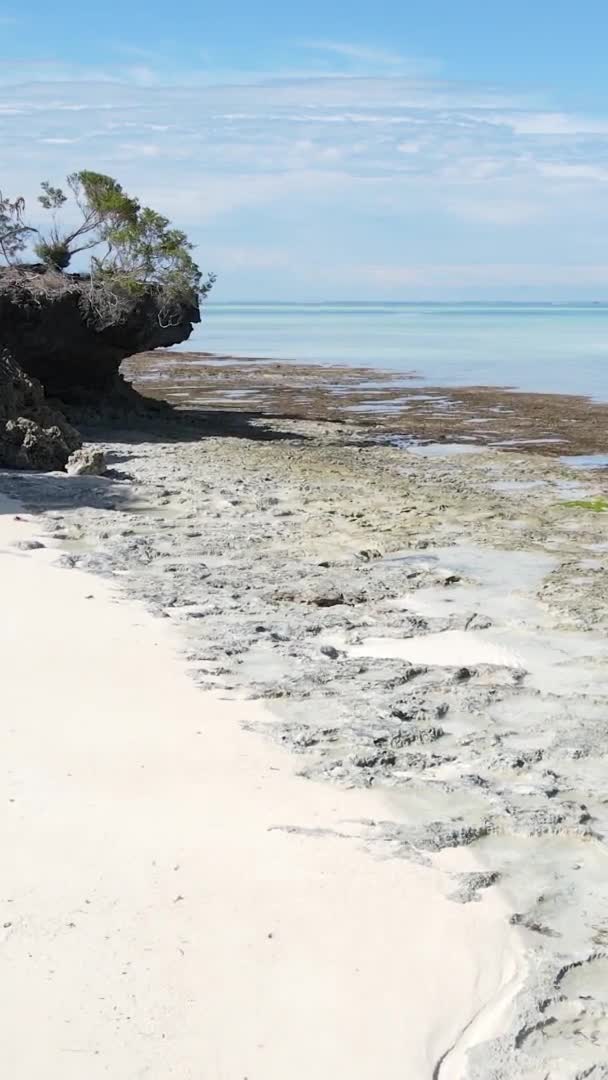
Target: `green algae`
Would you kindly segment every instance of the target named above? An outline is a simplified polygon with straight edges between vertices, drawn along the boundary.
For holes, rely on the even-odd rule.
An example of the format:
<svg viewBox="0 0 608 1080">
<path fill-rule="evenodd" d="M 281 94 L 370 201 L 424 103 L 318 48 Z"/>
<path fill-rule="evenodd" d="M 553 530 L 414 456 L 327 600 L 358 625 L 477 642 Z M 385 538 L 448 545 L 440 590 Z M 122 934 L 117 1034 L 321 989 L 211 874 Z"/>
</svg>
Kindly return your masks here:
<svg viewBox="0 0 608 1080">
<path fill-rule="evenodd" d="M 567 501 L 562 504 L 566 507 L 588 510 L 592 512 L 608 512 L 608 499 L 601 496 L 593 499 L 587 499 Z"/>
</svg>

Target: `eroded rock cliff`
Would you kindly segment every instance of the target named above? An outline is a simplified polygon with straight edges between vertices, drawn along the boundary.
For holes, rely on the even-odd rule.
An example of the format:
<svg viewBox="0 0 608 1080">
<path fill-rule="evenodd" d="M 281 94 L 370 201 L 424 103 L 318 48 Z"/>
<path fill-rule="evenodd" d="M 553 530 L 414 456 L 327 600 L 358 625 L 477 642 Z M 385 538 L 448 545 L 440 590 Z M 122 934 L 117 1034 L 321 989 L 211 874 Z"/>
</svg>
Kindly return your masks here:
<svg viewBox="0 0 608 1080">
<path fill-rule="evenodd" d="M 66 401 L 94 401 L 112 393 L 116 386 L 120 363 L 129 355 L 159 347 L 167 347 L 185 340 L 190 336 L 194 323 L 200 322 L 200 311 L 197 303 L 173 305 L 171 312 L 167 312 L 157 291 L 151 286 L 136 295 L 117 295 L 92 283 L 87 276 L 62 274 L 36 266 L 0 268 L 0 346 L 8 349 L 19 367 L 42 383 L 48 396 Z"/>
</svg>

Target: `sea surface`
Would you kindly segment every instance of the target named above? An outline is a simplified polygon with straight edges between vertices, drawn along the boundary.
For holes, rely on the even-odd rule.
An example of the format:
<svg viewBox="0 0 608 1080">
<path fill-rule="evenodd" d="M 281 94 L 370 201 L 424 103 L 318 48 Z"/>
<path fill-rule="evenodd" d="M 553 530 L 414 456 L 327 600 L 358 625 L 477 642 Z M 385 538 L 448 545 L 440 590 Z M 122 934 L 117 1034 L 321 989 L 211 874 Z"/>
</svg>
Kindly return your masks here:
<svg viewBox="0 0 608 1080">
<path fill-rule="evenodd" d="M 337 363 L 415 373 L 423 383 L 446 386 L 481 385 L 509 386 L 528 391 L 583 394 L 604 401 L 608 400 L 608 303 L 539 304 L 501 303 L 320 303 L 314 304 L 258 303 L 237 304 L 209 302 L 205 307 L 203 322 L 180 349 L 316 363 Z"/>
</svg>

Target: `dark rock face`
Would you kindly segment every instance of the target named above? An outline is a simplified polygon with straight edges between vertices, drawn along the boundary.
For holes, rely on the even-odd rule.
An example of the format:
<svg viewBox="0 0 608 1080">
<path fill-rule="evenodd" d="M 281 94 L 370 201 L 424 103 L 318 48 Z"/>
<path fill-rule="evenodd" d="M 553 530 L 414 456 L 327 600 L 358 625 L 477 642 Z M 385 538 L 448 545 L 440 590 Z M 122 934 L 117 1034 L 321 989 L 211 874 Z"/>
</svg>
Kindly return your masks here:
<svg viewBox="0 0 608 1080">
<path fill-rule="evenodd" d="M 162 309 L 158 292 L 152 288 L 140 295 L 116 297 L 101 288 L 93 286 L 87 276 L 59 274 L 39 266 L 0 268 L 0 346 L 8 347 L 16 363 L 27 373 L 42 382 L 48 395 L 67 401 L 84 400 L 94 401 L 114 391 L 120 364 L 127 356 L 159 347 L 167 347 L 185 340 L 190 336 L 194 324 L 201 320 L 197 304 L 183 306 L 168 316 Z"/>
<path fill-rule="evenodd" d="M 38 381 L 25 374 L 16 363 L 8 350 L 0 348 L 0 467 L 30 470 L 59 470 L 64 468 L 71 453 L 81 445 L 81 439 L 77 431 L 69 425 L 62 414 L 47 404 L 42 387 Z"/>
</svg>

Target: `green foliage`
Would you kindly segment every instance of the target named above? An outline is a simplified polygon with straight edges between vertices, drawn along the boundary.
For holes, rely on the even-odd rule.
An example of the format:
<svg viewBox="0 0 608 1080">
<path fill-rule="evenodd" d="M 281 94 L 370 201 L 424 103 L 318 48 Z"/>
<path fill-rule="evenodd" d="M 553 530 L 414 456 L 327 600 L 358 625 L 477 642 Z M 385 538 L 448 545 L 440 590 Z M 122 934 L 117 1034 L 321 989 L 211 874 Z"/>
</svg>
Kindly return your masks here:
<svg viewBox="0 0 608 1080">
<path fill-rule="evenodd" d="M 193 303 L 207 295 L 215 280 L 214 274 L 204 279 L 192 255 L 194 248 L 183 231 L 172 227 L 168 219 L 126 194 L 116 180 L 103 174 L 84 170 L 68 176 L 67 183 L 71 196 L 70 200 L 63 190 L 44 181 L 39 203 L 52 214 L 52 226 L 47 234 L 41 234 L 35 248 L 38 258 L 58 271 L 66 269 L 75 253 L 103 247 L 103 251 L 92 256 L 91 269 L 93 281 L 110 289 L 135 294 L 150 286 L 157 289 L 161 319 L 171 320 L 182 303 Z M 59 225 L 58 214 L 69 201 L 76 205 L 81 217 L 79 224 L 71 230 Z"/>
<path fill-rule="evenodd" d="M 80 208 L 85 215 L 92 215 L 102 229 L 124 222 L 134 222 L 140 207 L 138 201 L 128 196 L 117 181 L 106 175 L 91 171 L 83 170 L 68 177 L 68 183 Z"/>
<path fill-rule="evenodd" d="M 81 216 L 81 220 L 75 228 L 67 229 L 59 224 L 57 214 L 69 200 L 63 190 L 45 181 L 41 184 L 42 192 L 38 200 L 44 209 L 52 213 L 52 224 L 48 234 L 40 233 L 40 239 L 35 246 L 36 253 L 41 260 L 56 269 L 65 270 L 76 253 L 95 248 L 106 239 L 110 229 L 135 220 L 140 205 L 124 193 L 120 184 L 111 177 L 98 173 L 84 170 L 67 176 L 67 184 L 73 200 Z"/>
<path fill-rule="evenodd" d="M 49 267 L 61 271 L 67 269 L 71 259 L 71 253 L 68 246 L 61 241 L 49 238 L 48 240 L 40 240 L 35 243 L 34 250 L 40 261 Z"/>
<path fill-rule="evenodd" d="M 582 500 L 575 500 L 564 502 L 563 505 L 570 508 L 575 508 L 588 510 L 595 513 L 604 512 L 608 512 L 608 499 L 601 496 L 599 496 L 594 499 Z"/>
<path fill-rule="evenodd" d="M 133 221 L 123 222 L 109 229 L 106 236 L 108 251 L 102 259 L 94 258 L 92 264 L 94 271 L 132 291 L 151 285 L 156 286 L 161 294 L 162 304 L 169 309 L 174 301 L 195 301 L 209 292 L 215 279 L 211 274 L 203 283 L 201 271 L 192 257 L 193 246 L 183 231 L 172 227 L 168 219 L 149 208 L 141 208 Z"/>
<path fill-rule="evenodd" d="M 9 264 L 25 249 L 29 233 L 38 235 L 33 250 L 45 265 L 59 272 L 66 270 L 75 254 L 97 249 L 91 259 L 91 277 L 97 305 L 113 309 L 149 288 L 155 293 L 161 322 L 168 323 L 183 316 L 183 304 L 195 304 L 206 296 L 214 284 L 215 275 L 211 274 L 204 278 L 193 256 L 194 248 L 183 231 L 173 227 L 167 218 L 128 195 L 117 181 L 110 176 L 92 171 L 83 170 L 69 175 L 66 180 L 66 191 L 46 181 L 42 182 L 38 200 L 43 210 L 51 215 L 51 224 L 47 230 L 34 229 L 23 222 L 24 200 L 19 198 L 12 202 L 0 194 L 0 255 Z M 72 221 L 77 218 L 77 223 L 69 226 L 61 221 L 65 214 Z"/>
<path fill-rule="evenodd" d="M 10 265 L 25 248 L 28 233 L 34 231 L 23 223 L 23 215 L 25 208 L 25 201 L 21 196 L 12 201 L 4 196 L 0 190 L 0 254 Z"/>
</svg>

